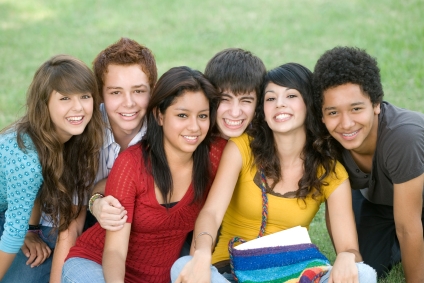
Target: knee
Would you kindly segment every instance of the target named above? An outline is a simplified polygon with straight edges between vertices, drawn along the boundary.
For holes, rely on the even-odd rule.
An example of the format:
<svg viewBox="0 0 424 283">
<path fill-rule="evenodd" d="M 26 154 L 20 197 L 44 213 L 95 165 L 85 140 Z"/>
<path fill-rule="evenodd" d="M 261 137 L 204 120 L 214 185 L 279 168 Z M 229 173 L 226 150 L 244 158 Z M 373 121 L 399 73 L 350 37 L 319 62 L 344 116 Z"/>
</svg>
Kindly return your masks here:
<svg viewBox="0 0 424 283">
<path fill-rule="evenodd" d="M 185 256 L 181 257 L 177 260 L 174 263 L 171 268 L 171 279 L 173 283 L 177 278 L 186 264 L 192 259 L 192 256 Z"/>
<path fill-rule="evenodd" d="M 364 263 L 357 263 L 358 273 L 359 282 L 362 283 L 376 283 L 377 281 L 377 274 L 375 270 L 370 266 Z"/>
</svg>

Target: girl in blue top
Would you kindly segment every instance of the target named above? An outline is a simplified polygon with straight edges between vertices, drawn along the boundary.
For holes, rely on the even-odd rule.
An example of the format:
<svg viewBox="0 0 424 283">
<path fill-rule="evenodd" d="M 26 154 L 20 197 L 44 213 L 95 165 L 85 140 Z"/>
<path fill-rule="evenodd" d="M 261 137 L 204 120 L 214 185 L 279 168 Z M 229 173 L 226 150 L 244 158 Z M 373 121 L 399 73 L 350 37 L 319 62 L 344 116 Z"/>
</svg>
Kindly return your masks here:
<svg viewBox="0 0 424 283">
<path fill-rule="evenodd" d="M 4 276 L 24 241 L 27 231 L 38 233 L 38 229 L 28 230 L 29 224 L 38 225 L 38 221 L 34 223 L 29 223 L 32 209 L 36 200 L 45 214 L 51 216 L 52 220 L 59 231 L 66 229 L 72 219 L 76 218 L 83 204 L 80 202 L 77 209 L 71 209 L 75 195 L 82 200 L 94 181 L 98 165 L 98 153 L 102 143 L 102 121 L 98 107 L 99 99 L 96 81 L 92 72 L 82 61 L 67 55 L 56 55 L 46 62 L 37 70 L 27 93 L 26 114 L 14 124 L 1 131 L 0 138 L 0 281 Z"/>
</svg>

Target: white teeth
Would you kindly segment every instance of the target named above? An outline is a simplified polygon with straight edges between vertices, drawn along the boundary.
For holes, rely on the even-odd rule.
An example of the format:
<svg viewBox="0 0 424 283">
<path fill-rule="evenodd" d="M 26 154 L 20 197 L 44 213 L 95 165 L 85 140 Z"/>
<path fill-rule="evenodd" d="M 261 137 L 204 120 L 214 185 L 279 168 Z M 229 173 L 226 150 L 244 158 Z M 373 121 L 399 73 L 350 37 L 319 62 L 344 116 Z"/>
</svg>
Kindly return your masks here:
<svg viewBox="0 0 424 283">
<path fill-rule="evenodd" d="M 186 139 L 191 140 L 196 140 L 197 138 L 197 136 L 182 136 Z"/>
<path fill-rule="evenodd" d="M 83 117 L 81 116 L 77 116 L 79 117 L 68 117 L 67 120 L 70 121 L 79 121 L 83 119 Z"/>
<path fill-rule="evenodd" d="M 343 136 L 350 137 L 354 136 L 357 132 L 356 130 L 355 132 L 349 133 L 350 134 L 346 133 L 342 134 Z"/>
<path fill-rule="evenodd" d="M 122 116 L 127 117 L 131 117 L 137 114 L 135 113 L 121 113 Z"/>
<path fill-rule="evenodd" d="M 231 126 L 237 126 L 242 124 L 243 120 L 236 120 L 224 119 L 225 123 Z"/>
<path fill-rule="evenodd" d="M 280 120 L 290 117 L 290 115 L 288 114 L 280 114 L 275 117 L 277 118 L 275 119 Z"/>
</svg>

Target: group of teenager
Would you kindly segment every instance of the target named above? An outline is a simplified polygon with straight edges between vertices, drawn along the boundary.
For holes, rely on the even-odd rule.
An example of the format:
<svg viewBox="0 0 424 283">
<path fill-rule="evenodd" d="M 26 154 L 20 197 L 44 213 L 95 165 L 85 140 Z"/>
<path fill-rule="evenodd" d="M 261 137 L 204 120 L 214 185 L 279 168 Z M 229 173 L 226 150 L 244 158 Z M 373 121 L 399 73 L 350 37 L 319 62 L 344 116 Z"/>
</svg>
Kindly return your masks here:
<svg viewBox="0 0 424 283">
<path fill-rule="evenodd" d="M 423 198 L 424 194 L 424 114 L 396 107 L 384 100 L 378 62 L 364 50 L 353 47 L 337 47 L 327 51 L 319 58 L 313 72 L 298 63 L 287 63 L 267 71 L 263 62 L 249 51 L 233 48 L 218 52 L 207 64 L 204 73 L 184 66 L 171 68 L 158 79 L 155 59 L 151 50 L 131 39 L 123 38 L 99 53 L 93 62 L 93 72 L 80 60 L 67 55 L 55 55 L 38 69 L 28 90 L 25 116 L 0 132 L 0 282 L 178 282 L 234 282 L 229 259 L 228 243 L 235 235 L 249 241 L 257 237 L 262 218 L 262 185 L 266 188 L 268 215 L 265 235 L 298 226 L 309 227 L 321 204 L 325 203 L 327 228 L 336 252 L 335 264 L 315 282 L 374 282 L 401 261 L 407 283 L 424 281 Z"/>
</svg>

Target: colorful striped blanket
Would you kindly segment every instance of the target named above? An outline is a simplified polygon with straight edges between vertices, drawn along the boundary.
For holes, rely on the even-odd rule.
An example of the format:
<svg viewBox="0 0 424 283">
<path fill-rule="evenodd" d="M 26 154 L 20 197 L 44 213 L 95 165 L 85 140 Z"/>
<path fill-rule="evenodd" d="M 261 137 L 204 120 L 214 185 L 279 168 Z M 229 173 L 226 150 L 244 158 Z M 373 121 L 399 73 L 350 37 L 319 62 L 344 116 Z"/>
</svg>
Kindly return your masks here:
<svg viewBox="0 0 424 283">
<path fill-rule="evenodd" d="M 328 271 L 330 264 L 328 260 L 319 250 L 314 244 L 308 243 L 285 246 L 279 246 L 244 250 L 232 249 L 232 264 L 239 283 L 275 283 L 279 282 L 300 283 L 316 283 Z"/>
</svg>

